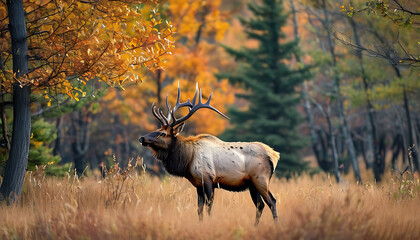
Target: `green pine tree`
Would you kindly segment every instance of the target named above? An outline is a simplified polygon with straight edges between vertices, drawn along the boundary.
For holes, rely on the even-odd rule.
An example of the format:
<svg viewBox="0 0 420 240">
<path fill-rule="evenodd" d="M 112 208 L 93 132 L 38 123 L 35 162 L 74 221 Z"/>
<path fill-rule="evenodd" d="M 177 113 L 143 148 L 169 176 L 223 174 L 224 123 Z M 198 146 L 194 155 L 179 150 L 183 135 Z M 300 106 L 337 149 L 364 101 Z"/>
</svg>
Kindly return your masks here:
<svg viewBox="0 0 420 240">
<path fill-rule="evenodd" d="M 235 58 L 238 63 L 238 67 L 235 71 L 218 74 L 218 79 L 227 78 L 232 84 L 236 84 L 247 90 L 247 94 L 241 94 L 237 96 L 249 101 L 249 108 L 243 111 L 233 108 L 228 111 L 231 118 L 232 128 L 226 130 L 221 136 L 224 140 L 237 141 L 260 141 L 269 145 L 282 154 L 276 170 L 278 176 L 290 177 L 294 173 L 300 173 L 309 168 L 308 163 L 301 160 L 300 153 L 305 145 L 305 141 L 299 133 L 297 128 L 301 122 L 301 116 L 297 109 L 300 97 L 295 88 L 309 77 L 309 68 L 291 69 L 284 60 L 290 59 L 298 53 L 298 41 L 284 42 L 285 35 L 281 29 L 286 23 L 288 15 L 283 13 L 283 2 L 279 0 L 263 0 L 261 4 L 251 3 L 247 5 L 254 16 L 250 19 L 240 19 L 249 38 L 259 41 L 258 49 L 242 48 L 238 50 L 225 46 L 226 51 Z"/>
<path fill-rule="evenodd" d="M 32 137 L 31 137 L 29 153 L 28 158 L 28 166 L 27 170 L 32 171 L 36 170 L 36 168 L 42 166 L 46 166 L 45 173 L 49 175 L 64 176 L 70 167 L 69 164 L 65 165 L 59 165 L 61 160 L 60 156 L 56 156 L 52 154 L 52 148 L 48 147 L 50 143 L 55 140 L 56 136 L 56 132 L 55 125 L 47 122 L 42 118 L 33 118 L 31 126 Z"/>
</svg>

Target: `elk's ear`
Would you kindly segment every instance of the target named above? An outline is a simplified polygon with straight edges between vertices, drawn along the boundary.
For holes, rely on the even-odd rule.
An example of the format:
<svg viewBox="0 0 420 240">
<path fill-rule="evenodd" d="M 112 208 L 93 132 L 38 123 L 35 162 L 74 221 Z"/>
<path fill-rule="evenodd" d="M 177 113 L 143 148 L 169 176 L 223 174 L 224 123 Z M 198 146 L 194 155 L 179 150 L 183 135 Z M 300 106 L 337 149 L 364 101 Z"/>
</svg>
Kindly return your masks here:
<svg viewBox="0 0 420 240">
<path fill-rule="evenodd" d="M 175 137 L 180 133 L 181 133 L 185 125 L 185 122 L 182 122 L 182 123 L 178 125 L 173 128 L 173 134 Z"/>
</svg>

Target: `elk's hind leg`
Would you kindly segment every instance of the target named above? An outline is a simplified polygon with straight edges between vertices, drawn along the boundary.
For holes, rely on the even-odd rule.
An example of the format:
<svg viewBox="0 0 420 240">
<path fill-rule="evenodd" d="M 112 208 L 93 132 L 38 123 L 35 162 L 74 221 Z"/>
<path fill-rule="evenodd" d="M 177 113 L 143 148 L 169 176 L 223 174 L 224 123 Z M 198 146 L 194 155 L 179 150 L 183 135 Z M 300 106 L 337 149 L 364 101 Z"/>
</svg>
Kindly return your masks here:
<svg viewBox="0 0 420 240">
<path fill-rule="evenodd" d="M 272 191 L 268 191 L 269 195 L 270 198 L 272 203 L 273 203 L 271 207 L 270 208 L 272 212 L 273 218 L 275 220 L 277 220 L 278 216 L 277 213 L 276 204 L 276 200 L 271 192 Z"/>
<path fill-rule="evenodd" d="M 255 187 L 259 194 L 261 194 L 262 197 L 271 210 L 273 217 L 274 220 L 277 220 L 276 200 L 272 194 L 269 190 L 268 186 L 269 182 L 269 178 L 259 177 L 259 178 L 254 180 L 254 178 L 252 181 Z"/>
<path fill-rule="evenodd" d="M 265 205 L 262 199 L 260 194 L 255 187 L 255 186 L 252 185 L 249 190 L 250 192 L 251 197 L 257 209 L 256 210 L 256 217 L 254 225 L 256 226 L 259 224 L 260 218 L 264 209 Z"/>
</svg>

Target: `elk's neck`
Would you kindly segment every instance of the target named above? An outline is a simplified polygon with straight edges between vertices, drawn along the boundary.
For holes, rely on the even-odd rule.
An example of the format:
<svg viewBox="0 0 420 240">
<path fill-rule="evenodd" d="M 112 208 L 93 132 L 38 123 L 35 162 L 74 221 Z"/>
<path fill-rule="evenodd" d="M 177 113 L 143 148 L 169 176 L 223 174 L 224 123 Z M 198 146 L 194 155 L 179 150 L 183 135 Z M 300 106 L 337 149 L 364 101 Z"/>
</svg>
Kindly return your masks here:
<svg viewBox="0 0 420 240">
<path fill-rule="evenodd" d="M 183 137 L 178 136 L 174 141 L 168 151 L 165 151 L 165 153 L 157 154 L 157 159 L 161 160 L 166 170 L 172 175 L 185 177 L 190 174 L 189 167 L 193 159 L 194 155 L 194 149 L 192 144 L 188 142 L 184 141 Z"/>
</svg>

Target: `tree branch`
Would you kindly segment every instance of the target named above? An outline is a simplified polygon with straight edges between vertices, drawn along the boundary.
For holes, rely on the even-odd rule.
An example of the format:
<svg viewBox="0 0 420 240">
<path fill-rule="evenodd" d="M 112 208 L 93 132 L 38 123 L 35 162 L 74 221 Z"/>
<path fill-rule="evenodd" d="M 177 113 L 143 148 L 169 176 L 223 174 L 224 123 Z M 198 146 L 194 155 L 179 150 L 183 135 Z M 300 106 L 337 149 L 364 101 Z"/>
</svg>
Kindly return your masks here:
<svg viewBox="0 0 420 240">
<path fill-rule="evenodd" d="M 419 16 L 420 14 L 419 12 L 413 12 L 405 8 L 400 4 L 398 0 L 393 0 L 393 2 L 397 4 L 399 8 L 399 10 L 403 11 L 404 12 L 408 13 L 412 15 L 416 15 Z"/>
</svg>

